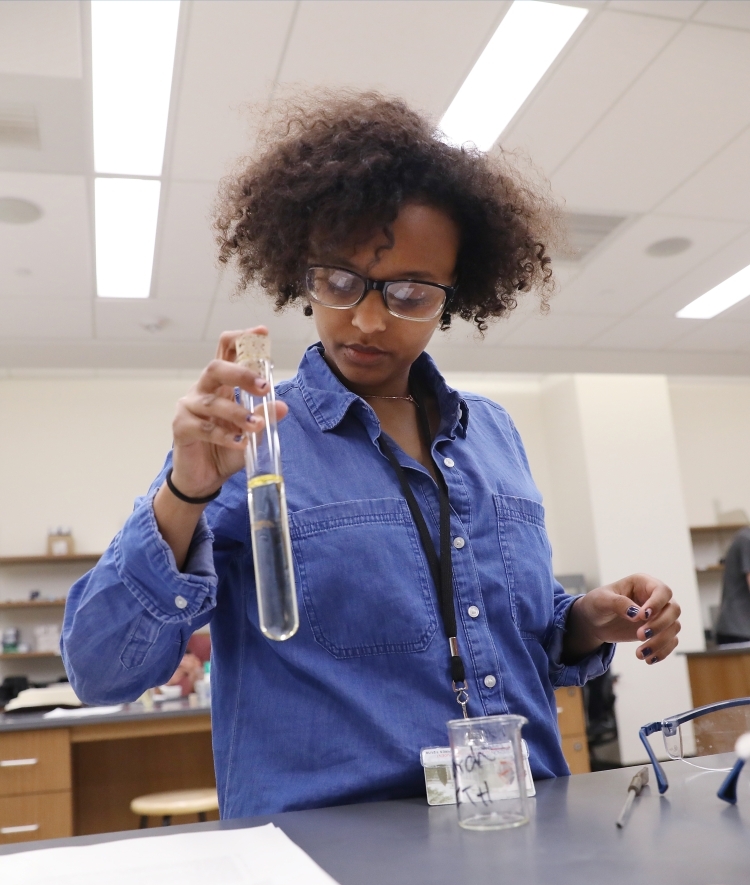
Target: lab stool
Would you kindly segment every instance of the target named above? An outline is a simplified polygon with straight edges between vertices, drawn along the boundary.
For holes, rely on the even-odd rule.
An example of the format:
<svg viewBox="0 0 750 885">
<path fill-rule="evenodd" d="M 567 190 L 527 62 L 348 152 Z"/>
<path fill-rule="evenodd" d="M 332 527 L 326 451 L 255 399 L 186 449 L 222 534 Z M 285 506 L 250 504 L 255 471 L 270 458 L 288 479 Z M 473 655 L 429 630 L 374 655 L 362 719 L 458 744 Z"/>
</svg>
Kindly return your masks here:
<svg viewBox="0 0 750 885">
<path fill-rule="evenodd" d="M 171 825 L 173 815 L 179 815 L 198 814 L 199 821 L 206 822 L 206 812 L 217 810 L 219 806 L 216 789 L 189 789 L 168 792 L 149 794 L 137 797 L 131 801 L 130 806 L 131 811 L 140 816 L 140 828 L 146 828 L 148 824 L 148 818 L 152 816 L 161 816 L 163 826 Z"/>
</svg>

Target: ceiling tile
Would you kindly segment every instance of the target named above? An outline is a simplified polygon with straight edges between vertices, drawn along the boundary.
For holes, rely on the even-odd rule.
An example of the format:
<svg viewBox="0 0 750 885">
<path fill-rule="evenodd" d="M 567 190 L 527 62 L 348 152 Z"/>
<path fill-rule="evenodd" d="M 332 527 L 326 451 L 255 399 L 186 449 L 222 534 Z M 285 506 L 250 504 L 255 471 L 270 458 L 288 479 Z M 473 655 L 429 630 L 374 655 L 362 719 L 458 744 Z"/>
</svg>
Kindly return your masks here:
<svg viewBox="0 0 750 885">
<path fill-rule="evenodd" d="M 437 330 L 434 334 L 429 346 L 430 353 L 437 348 L 450 350 L 475 346 L 485 346 L 490 347 L 503 341 L 525 321 L 526 317 L 531 315 L 531 311 L 524 311 L 517 309 L 508 317 L 488 321 L 488 327 L 484 334 L 480 332 L 475 323 L 462 320 L 457 317 L 453 318 L 451 326 L 448 330 L 444 331 Z M 537 307 L 535 314 L 539 312 Z"/>
<path fill-rule="evenodd" d="M 503 0 L 346 0 L 302 0 L 280 74 L 282 82 L 346 86 L 363 89 L 378 89 L 402 96 L 419 108 L 438 117 L 442 116 L 510 4 Z"/>
<path fill-rule="evenodd" d="M 750 81 L 750 33 L 688 24 L 664 50 L 552 177 L 553 187 L 573 205 L 582 208 L 605 208 L 609 211 L 647 212 L 750 123 L 750 90 L 737 89 L 737 84 Z M 731 96 L 731 100 L 717 100 L 718 96 Z"/>
<path fill-rule="evenodd" d="M 171 177 L 192 180 L 215 181 L 227 172 L 238 156 L 247 152 L 249 145 L 249 118 L 246 105 L 267 99 L 277 70 L 296 3 L 289 0 L 254 0 L 250 3 L 231 0 L 193 0 L 189 8 L 188 31 L 182 72 L 179 81 L 172 152 Z"/>
<path fill-rule="evenodd" d="M 679 23 L 656 18 L 630 15 L 605 10 L 592 19 L 588 26 L 584 19 L 583 32 L 564 55 L 549 77 L 532 97 L 500 141 L 508 149 L 523 148 L 537 165 L 549 175 L 575 147 L 679 29 Z"/>
<path fill-rule="evenodd" d="M 657 207 L 660 212 L 692 215 L 710 218 L 721 218 L 750 222 L 750 179 L 748 159 L 750 155 L 750 128 L 748 128 L 682 184 Z"/>
<path fill-rule="evenodd" d="M 26 224 L 0 223 L 0 297 L 24 296 L 30 298 L 57 298 L 64 301 L 90 297 L 93 293 L 93 265 L 91 253 L 88 195 L 85 178 L 76 176 L 0 172 L 0 197 L 15 197 L 33 202 L 42 209 L 43 215 L 39 220 Z"/>
<path fill-rule="evenodd" d="M 513 347 L 535 347 L 574 348 L 582 346 L 612 324 L 611 316 L 569 316 L 551 312 L 547 315 L 533 316 L 525 319 L 521 325 L 504 338 L 503 345 Z"/>
<path fill-rule="evenodd" d="M 213 303 L 206 327 L 206 340 L 218 340 L 219 335 L 224 331 L 238 330 L 263 325 L 267 326 L 273 339 L 289 339 L 297 342 L 312 343 L 318 339 L 312 318 L 305 317 L 302 313 L 302 305 L 291 306 L 279 313 L 274 310 L 272 299 L 261 290 L 248 291 L 241 295 L 234 294 L 231 278 L 228 276 L 222 280 Z"/>
<path fill-rule="evenodd" d="M 704 0 L 609 0 L 611 8 L 640 15 L 657 16 L 682 20 L 688 20 L 701 6 Z"/>
<path fill-rule="evenodd" d="M 747 297 L 723 313 L 718 317 L 724 320 L 733 322 L 750 323 L 750 297 Z M 747 294 L 750 296 L 750 292 Z"/>
<path fill-rule="evenodd" d="M 646 322 L 643 317 L 630 316 L 622 320 L 589 341 L 586 347 L 600 349 L 615 349 L 644 351 L 661 349 L 666 345 L 679 339 L 686 331 L 683 323 L 675 317 L 651 318 Z"/>
<path fill-rule="evenodd" d="M 209 303 L 180 299 L 152 298 L 133 300 L 115 300 L 97 299 L 95 304 L 96 338 L 107 340 L 125 340 L 153 342 L 156 347 L 160 341 L 197 341 L 201 339 L 209 310 Z"/>
<path fill-rule="evenodd" d="M 0 72 L 50 77 L 80 78 L 82 73 L 80 4 L 77 0 L 3 0 L 0 4 Z"/>
<path fill-rule="evenodd" d="M 0 351 L 4 342 L 16 339 L 30 339 L 26 347 L 38 348 L 40 340 L 55 339 L 90 339 L 92 330 L 92 307 L 90 299 L 84 298 L 62 299 L 53 297 L 31 299 L 25 298 L 0 298 Z"/>
<path fill-rule="evenodd" d="M 671 350 L 690 351 L 745 352 L 750 351 L 750 323 L 731 322 L 725 319 L 716 318 L 712 320 L 687 320 L 681 321 L 696 327 L 667 348 Z"/>
<path fill-rule="evenodd" d="M 216 261 L 217 248 L 214 242 L 211 224 L 211 210 L 216 197 L 216 188 L 215 184 L 172 181 L 165 186 L 163 193 L 165 204 L 162 210 L 160 238 L 155 278 L 155 291 L 160 298 L 199 301 L 209 305 L 215 293 L 220 274 Z"/>
<path fill-rule="evenodd" d="M 711 0 L 705 3 L 695 16 L 693 21 L 736 28 L 750 29 L 750 4 L 745 0 Z"/>
<path fill-rule="evenodd" d="M 39 137 L 39 147 L 14 146 L 4 143 L 0 144 L 0 170 L 83 174 L 92 168 L 93 148 L 90 135 L 91 123 L 90 99 L 87 95 L 87 88 L 84 80 L 0 74 L 0 114 L 3 108 L 12 113 L 16 109 L 33 114 L 37 122 Z M 1 8 L 5 0 L 0 0 Z"/>
<path fill-rule="evenodd" d="M 588 262 L 574 279 L 567 283 L 563 282 L 553 301 L 553 310 L 571 315 L 586 314 L 624 316 L 645 303 L 661 290 L 686 274 L 744 230 L 744 225 L 738 223 L 652 214 L 636 220 L 608 245 Z M 681 254 L 668 257 L 651 257 L 644 252 L 652 242 L 672 237 L 686 237 L 693 241 L 693 246 Z"/>
<path fill-rule="evenodd" d="M 642 305 L 639 313 L 645 316 L 672 316 L 683 307 L 738 271 L 750 264 L 750 232 L 745 228 L 745 232 L 707 259 L 684 276 Z"/>
</svg>

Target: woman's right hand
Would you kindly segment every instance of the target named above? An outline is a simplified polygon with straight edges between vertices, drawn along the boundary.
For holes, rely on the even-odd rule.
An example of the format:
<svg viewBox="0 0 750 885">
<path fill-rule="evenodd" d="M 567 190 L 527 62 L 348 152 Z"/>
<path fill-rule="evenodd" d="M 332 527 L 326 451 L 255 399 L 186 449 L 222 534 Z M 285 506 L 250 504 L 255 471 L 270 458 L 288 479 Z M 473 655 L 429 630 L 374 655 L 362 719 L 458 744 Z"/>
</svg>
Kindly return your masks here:
<svg viewBox="0 0 750 885">
<path fill-rule="evenodd" d="M 239 336 L 248 332 L 267 334 L 267 328 L 260 326 L 251 329 L 225 332 L 220 336 L 216 357 L 202 372 L 197 382 L 184 397 L 179 400 L 173 424 L 173 484 L 184 494 L 190 497 L 206 497 L 221 486 L 224 481 L 243 467 L 247 434 L 260 432 L 265 425 L 261 416 L 251 413 L 235 401 L 234 390 L 240 388 L 258 397 L 268 393 L 268 384 L 248 369 L 236 364 L 236 342 Z M 288 410 L 284 403 L 276 402 L 276 420 L 284 417 Z"/>
</svg>

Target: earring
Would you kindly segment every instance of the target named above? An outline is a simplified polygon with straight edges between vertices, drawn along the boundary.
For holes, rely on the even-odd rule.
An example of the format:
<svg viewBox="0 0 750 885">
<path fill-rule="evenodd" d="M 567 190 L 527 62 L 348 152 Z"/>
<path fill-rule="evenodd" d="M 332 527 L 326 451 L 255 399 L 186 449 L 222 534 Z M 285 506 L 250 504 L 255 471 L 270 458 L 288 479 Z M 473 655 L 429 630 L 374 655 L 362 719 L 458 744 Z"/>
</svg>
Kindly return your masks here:
<svg viewBox="0 0 750 885">
<path fill-rule="evenodd" d="M 313 311 L 310 305 L 306 305 L 303 310 L 303 312 L 304 316 L 309 317 L 313 315 Z"/>
</svg>

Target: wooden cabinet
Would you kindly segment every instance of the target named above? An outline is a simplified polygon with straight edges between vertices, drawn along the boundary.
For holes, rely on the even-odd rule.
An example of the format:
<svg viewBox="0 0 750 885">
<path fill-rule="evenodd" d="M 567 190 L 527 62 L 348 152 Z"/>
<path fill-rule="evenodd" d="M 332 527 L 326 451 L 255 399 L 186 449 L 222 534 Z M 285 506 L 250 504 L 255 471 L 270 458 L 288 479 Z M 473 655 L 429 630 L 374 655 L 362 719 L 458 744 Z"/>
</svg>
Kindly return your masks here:
<svg viewBox="0 0 750 885">
<path fill-rule="evenodd" d="M 694 707 L 730 699 L 750 696 L 750 649 L 718 649 L 709 651 L 687 654 L 688 668 Z"/>
<path fill-rule="evenodd" d="M 0 797 L 0 845 L 10 843 L 46 839 L 69 837 L 73 835 L 72 824 L 72 804 L 70 791 L 49 793 L 34 793 L 20 796 Z"/>
<path fill-rule="evenodd" d="M 22 841 L 73 836 L 69 734 L 67 729 L 50 729 L 0 734 L 0 844 Z"/>
<path fill-rule="evenodd" d="M 583 705 L 582 690 L 577 687 L 567 687 L 556 690 L 555 695 L 557 703 L 558 723 L 561 735 L 563 752 L 572 774 L 587 773 L 591 771 L 586 732 L 585 714 Z"/>
<path fill-rule="evenodd" d="M 135 829 L 140 821 L 130 810 L 130 800 L 145 793 L 215 786 L 211 745 L 210 714 L 209 710 L 194 710 L 188 715 L 174 716 L 158 714 L 92 721 L 80 720 L 67 727 L 0 732 L 0 844 Z M 185 816 L 179 823 L 193 822 L 196 818 Z"/>
<path fill-rule="evenodd" d="M 50 729 L 6 733 L 0 735 L 0 796 L 70 790 L 71 780 L 69 741 L 67 729 Z"/>
</svg>

